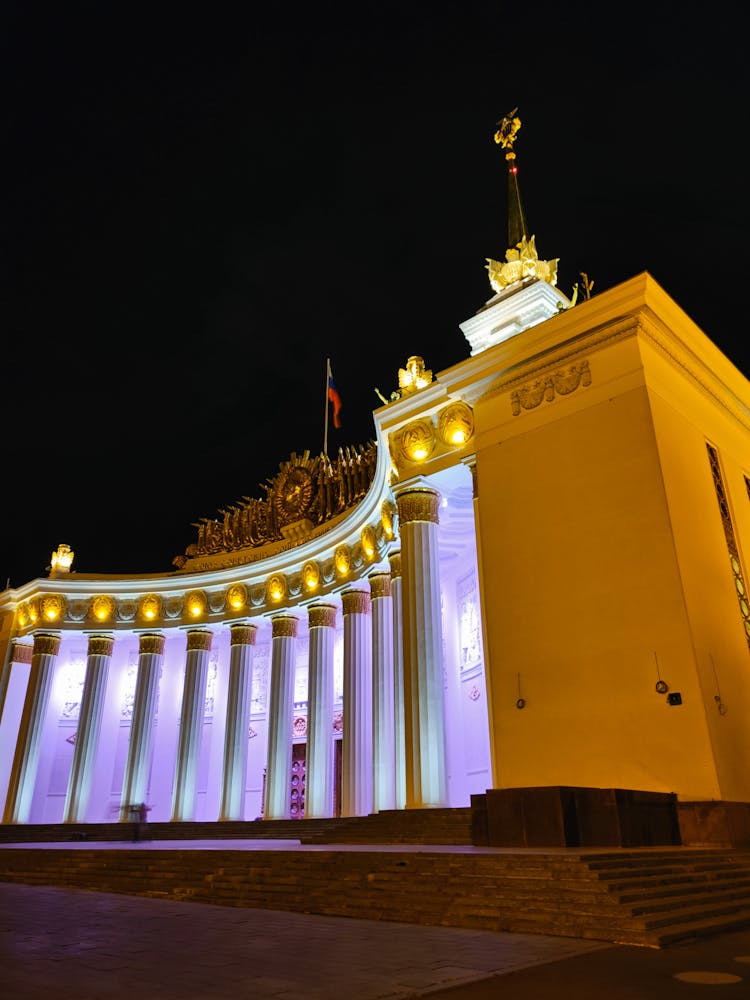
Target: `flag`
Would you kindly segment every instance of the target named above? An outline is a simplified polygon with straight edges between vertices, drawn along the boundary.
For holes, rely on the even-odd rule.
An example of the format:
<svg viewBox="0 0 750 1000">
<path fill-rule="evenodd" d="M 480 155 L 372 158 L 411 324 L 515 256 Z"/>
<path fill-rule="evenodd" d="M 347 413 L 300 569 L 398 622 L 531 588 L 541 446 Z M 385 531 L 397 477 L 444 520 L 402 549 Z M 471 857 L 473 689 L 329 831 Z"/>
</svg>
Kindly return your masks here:
<svg viewBox="0 0 750 1000">
<path fill-rule="evenodd" d="M 341 427 L 340 412 L 342 405 L 342 401 L 334 382 L 329 362 L 328 367 L 328 374 L 327 389 L 328 401 L 333 405 L 333 426 L 337 429 Z"/>
</svg>

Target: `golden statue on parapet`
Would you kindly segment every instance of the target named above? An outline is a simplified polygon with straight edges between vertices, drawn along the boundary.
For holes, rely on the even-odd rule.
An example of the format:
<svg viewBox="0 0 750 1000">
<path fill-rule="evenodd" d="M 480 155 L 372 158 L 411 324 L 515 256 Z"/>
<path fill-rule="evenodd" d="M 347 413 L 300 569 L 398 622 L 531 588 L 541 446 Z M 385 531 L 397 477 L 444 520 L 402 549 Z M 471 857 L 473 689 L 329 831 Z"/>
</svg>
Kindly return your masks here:
<svg viewBox="0 0 750 1000">
<path fill-rule="evenodd" d="M 418 356 L 410 356 L 407 361 L 405 368 L 399 369 L 398 375 L 400 395 L 408 394 L 429 385 L 433 380 L 433 375 L 432 371 L 426 369 L 423 359 Z"/>
</svg>

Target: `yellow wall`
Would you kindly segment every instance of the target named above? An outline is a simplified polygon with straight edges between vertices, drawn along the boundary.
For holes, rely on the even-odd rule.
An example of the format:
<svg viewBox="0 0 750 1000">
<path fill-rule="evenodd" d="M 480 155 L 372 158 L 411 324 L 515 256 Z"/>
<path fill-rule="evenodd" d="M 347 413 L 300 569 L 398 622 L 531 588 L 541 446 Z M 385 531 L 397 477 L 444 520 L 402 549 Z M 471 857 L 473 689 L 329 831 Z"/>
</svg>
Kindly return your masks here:
<svg viewBox="0 0 750 1000">
<path fill-rule="evenodd" d="M 652 411 L 694 647 L 695 660 L 719 782 L 719 798 L 732 801 L 750 801 L 750 726 L 750 654 L 706 448 L 707 440 L 717 449 L 746 584 L 750 583 L 747 547 L 743 550 L 742 539 L 750 540 L 750 500 L 744 480 L 743 458 L 750 462 L 747 433 L 690 380 L 677 377 L 673 368 L 654 351 L 645 350 Z"/>
<path fill-rule="evenodd" d="M 480 529 L 495 745 L 494 773 L 497 787 L 566 784 L 678 792 L 683 799 L 720 797 L 694 650 L 637 336 L 591 351 L 591 385 L 512 417 L 509 391 L 489 396 L 475 406 Z M 654 688 L 657 679 L 656 652 L 661 676 L 684 697 L 682 706 L 670 707 Z M 526 708 L 517 710 L 519 676 Z"/>
</svg>

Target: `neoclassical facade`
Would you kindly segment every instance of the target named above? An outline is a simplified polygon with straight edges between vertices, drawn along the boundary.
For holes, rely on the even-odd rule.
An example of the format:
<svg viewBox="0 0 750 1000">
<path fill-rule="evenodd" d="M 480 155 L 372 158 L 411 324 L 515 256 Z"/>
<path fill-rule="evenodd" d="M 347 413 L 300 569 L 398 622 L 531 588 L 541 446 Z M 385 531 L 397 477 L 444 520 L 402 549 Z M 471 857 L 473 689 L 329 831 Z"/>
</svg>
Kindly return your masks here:
<svg viewBox="0 0 750 1000">
<path fill-rule="evenodd" d="M 750 574 L 750 384 L 647 272 L 593 297 L 585 275 L 581 302 L 556 289 L 556 262 L 540 261 L 521 210 L 513 145 L 520 123 L 512 113 L 495 133 L 509 163 L 509 236 L 505 263 L 487 259 L 492 297 L 462 325 L 470 356 L 434 375 L 416 355 L 407 359 L 390 400 L 373 413 L 374 441 L 329 456 L 304 453 L 282 462 L 264 497 L 248 498 L 200 524 L 196 540 L 163 576 L 77 575 L 66 545 L 53 554 L 51 574 L 0 594 L 0 797 L 4 823 L 107 822 L 144 803 L 152 819 L 173 822 L 363 815 L 383 810 L 465 806 L 485 790 L 563 786 L 669 793 L 683 803 L 739 803 L 750 835 Z"/>
<path fill-rule="evenodd" d="M 71 572 L 62 546 L 49 576 L 0 594 L 2 638 L 0 793 L 4 823 L 108 821 L 145 802 L 153 819 L 179 821 L 367 814 L 376 810 L 468 805 L 472 794 L 491 788 L 565 785 L 675 792 L 684 801 L 750 802 L 750 615 L 745 548 L 750 538 L 750 385 L 650 276 L 643 274 L 574 306 L 549 283 L 535 278 L 500 292 L 463 326 L 471 356 L 435 376 L 414 356 L 407 361 L 392 400 L 374 412 L 375 444 L 341 453 L 337 464 L 303 455 L 284 462 L 267 495 L 226 521 L 205 522 L 194 545 L 163 576 L 91 576 Z"/>
</svg>

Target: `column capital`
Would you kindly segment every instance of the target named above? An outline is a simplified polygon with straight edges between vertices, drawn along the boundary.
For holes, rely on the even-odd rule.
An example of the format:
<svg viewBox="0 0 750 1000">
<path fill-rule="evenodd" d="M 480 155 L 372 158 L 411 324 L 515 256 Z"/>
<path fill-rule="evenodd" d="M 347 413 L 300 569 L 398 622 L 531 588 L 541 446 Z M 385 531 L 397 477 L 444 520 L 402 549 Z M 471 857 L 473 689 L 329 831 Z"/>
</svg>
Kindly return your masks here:
<svg viewBox="0 0 750 1000">
<path fill-rule="evenodd" d="M 187 651 L 197 650 L 210 651 L 213 637 L 211 631 L 202 629 L 190 629 L 187 634 Z"/>
<path fill-rule="evenodd" d="M 396 550 L 389 553 L 388 558 L 390 565 L 390 571 L 392 580 L 401 577 L 401 550 Z"/>
<path fill-rule="evenodd" d="M 296 638 L 298 627 L 298 620 L 295 616 L 289 615 L 280 615 L 272 617 L 272 638 L 283 637 Z"/>
<path fill-rule="evenodd" d="M 46 654 L 54 656 L 58 653 L 60 645 L 61 639 L 59 635 L 48 633 L 37 633 L 34 636 L 33 655 Z"/>
<path fill-rule="evenodd" d="M 439 508 L 440 494 L 432 488 L 420 486 L 407 489 L 396 496 L 400 525 L 418 521 L 439 524 Z"/>
<path fill-rule="evenodd" d="M 165 644 L 165 636 L 160 633 L 142 633 L 139 637 L 139 654 L 154 654 L 163 655 Z"/>
<path fill-rule="evenodd" d="M 351 614 L 367 614 L 370 610 L 370 594 L 363 590 L 352 589 L 344 591 L 341 595 L 343 611 L 344 616 Z"/>
<path fill-rule="evenodd" d="M 331 628 L 335 627 L 336 615 L 336 606 L 331 604 L 313 604 L 308 607 L 308 628 L 323 627 L 327 627 Z"/>
<path fill-rule="evenodd" d="M 114 648 L 114 637 L 106 635 L 98 634 L 98 635 L 89 635 L 87 652 L 89 656 L 98 655 L 111 656 Z"/>
<path fill-rule="evenodd" d="M 11 658 L 11 662 L 20 663 L 26 663 L 30 664 L 32 661 L 33 647 L 28 644 L 14 641 L 12 645 Z"/>
<path fill-rule="evenodd" d="M 391 596 L 391 576 L 390 572 L 384 570 L 372 573 L 367 577 L 370 583 L 371 597 L 374 600 Z"/>
<path fill-rule="evenodd" d="M 257 633 L 257 626 L 250 623 L 238 623 L 230 626 L 230 646 L 241 645 L 255 645 Z"/>
</svg>

